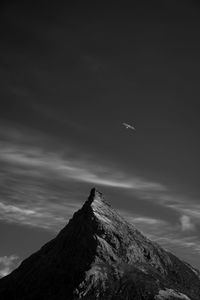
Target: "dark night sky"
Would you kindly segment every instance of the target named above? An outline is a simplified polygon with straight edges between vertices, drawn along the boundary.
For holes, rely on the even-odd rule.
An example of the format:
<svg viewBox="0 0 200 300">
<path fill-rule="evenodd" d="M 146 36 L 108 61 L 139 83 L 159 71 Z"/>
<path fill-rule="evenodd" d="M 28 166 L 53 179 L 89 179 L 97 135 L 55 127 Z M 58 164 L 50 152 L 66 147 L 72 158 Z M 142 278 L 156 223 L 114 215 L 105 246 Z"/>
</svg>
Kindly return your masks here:
<svg viewBox="0 0 200 300">
<path fill-rule="evenodd" d="M 91 188 L 95 186 L 103 193 L 110 203 L 147 235 L 180 257 L 200 268 L 200 189 L 199 185 L 200 165 L 200 142 L 199 138 L 200 124 L 199 114 L 200 48 L 200 7 L 197 1 L 134 1 L 130 7 L 115 1 L 109 5 L 102 2 L 75 4 L 70 6 L 59 1 L 6 2 L 1 6 L 0 31 L 0 221 L 1 246 L 0 251 L 0 275 L 6 274 L 20 261 L 37 249 L 56 234 L 85 200 Z M 123 121 L 132 124 L 136 127 L 136 131 L 128 130 L 123 127 Z"/>
</svg>

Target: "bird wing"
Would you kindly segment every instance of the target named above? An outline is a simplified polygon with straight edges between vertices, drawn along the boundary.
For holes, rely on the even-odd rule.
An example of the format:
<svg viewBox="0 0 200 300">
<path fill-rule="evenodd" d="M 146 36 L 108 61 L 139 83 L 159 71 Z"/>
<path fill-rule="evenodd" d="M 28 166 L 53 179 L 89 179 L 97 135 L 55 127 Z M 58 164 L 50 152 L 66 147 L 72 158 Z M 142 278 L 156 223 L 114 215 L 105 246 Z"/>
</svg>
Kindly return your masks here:
<svg viewBox="0 0 200 300">
<path fill-rule="evenodd" d="M 133 130 L 136 130 L 134 126 L 130 126 L 132 125 L 126 123 L 122 123 L 126 128 L 127 130 L 129 128 Z"/>
</svg>

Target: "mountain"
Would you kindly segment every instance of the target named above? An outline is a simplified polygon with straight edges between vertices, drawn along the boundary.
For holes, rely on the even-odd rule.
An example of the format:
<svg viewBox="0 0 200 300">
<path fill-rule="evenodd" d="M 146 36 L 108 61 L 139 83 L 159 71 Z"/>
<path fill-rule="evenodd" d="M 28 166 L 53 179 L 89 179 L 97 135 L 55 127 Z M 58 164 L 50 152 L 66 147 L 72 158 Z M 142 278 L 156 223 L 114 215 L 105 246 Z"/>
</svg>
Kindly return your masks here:
<svg viewBox="0 0 200 300">
<path fill-rule="evenodd" d="M 200 300 L 200 272 L 145 237 L 135 227 L 120 216 L 105 200 L 101 193 L 93 188 L 88 198 L 80 210 L 74 213 L 73 217 L 54 239 L 47 243 L 38 251 L 22 262 L 20 266 L 10 274 L 0 280 L 0 300 L 74 300 L 80 299 L 89 300 L 162 300 L 167 299 Z"/>
</svg>

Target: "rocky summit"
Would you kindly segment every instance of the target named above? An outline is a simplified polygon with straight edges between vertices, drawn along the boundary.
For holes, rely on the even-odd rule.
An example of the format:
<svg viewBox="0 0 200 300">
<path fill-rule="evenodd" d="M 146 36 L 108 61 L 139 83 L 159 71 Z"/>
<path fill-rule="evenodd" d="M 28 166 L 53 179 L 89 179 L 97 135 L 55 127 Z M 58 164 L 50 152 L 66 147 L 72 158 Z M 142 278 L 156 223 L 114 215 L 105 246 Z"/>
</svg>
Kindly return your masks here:
<svg viewBox="0 0 200 300">
<path fill-rule="evenodd" d="M 68 300 L 83 299 L 93 300 L 97 299 L 104 300 L 179 300 L 200 300 L 200 272 L 145 237 L 135 227 L 120 216 L 104 199 L 101 193 L 93 188 L 88 198 L 80 210 L 74 213 L 73 217 L 54 239 L 47 243 L 38 251 L 22 262 L 20 266 L 10 274 L 0 280 L 0 299 L 5 300 Z"/>
</svg>

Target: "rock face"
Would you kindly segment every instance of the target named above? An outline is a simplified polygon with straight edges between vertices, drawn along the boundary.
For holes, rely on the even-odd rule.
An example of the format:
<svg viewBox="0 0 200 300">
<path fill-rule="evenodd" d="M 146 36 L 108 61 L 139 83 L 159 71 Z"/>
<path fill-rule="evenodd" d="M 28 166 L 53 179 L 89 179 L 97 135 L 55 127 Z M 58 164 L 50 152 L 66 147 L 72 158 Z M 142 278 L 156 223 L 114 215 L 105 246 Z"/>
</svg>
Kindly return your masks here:
<svg viewBox="0 0 200 300">
<path fill-rule="evenodd" d="M 73 300 L 77 299 L 92 300 L 98 299 L 103 300 L 162 300 L 167 299 L 200 300 L 200 272 L 149 240 L 144 236 L 132 225 L 125 220 L 106 203 L 101 193 L 92 188 L 89 198 L 81 209 L 77 211 L 69 222 L 56 237 L 27 259 L 13 272 L 0 280 L 0 299 L 5 300 Z"/>
</svg>

